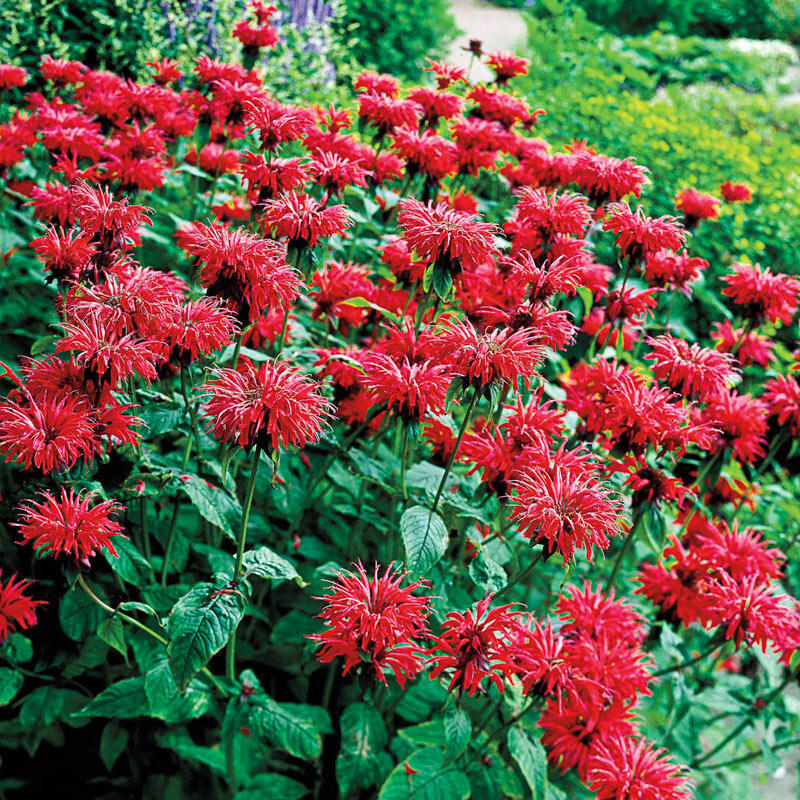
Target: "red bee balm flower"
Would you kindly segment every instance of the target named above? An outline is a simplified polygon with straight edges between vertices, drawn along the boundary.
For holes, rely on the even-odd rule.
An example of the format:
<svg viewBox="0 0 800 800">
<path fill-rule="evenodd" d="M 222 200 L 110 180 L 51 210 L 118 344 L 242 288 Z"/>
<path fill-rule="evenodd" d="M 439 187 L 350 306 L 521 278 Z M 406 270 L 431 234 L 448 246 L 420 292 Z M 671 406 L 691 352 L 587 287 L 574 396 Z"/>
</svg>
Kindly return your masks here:
<svg viewBox="0 0 800 800">
<path fill-rule="evenodd" d="M 774 273 L 768 268 L 763 268 L 758 264 L 737 263 L 732 265 L 731 272 L 720 279 L 728 285 L 722 290 L 722 294 L 732 299 L 735 304 L 742 307 L 742 314 L 756 322 L 760 322 L 766 319 L 774 323 L 781 321 L 788 325 L 797 308 L 800 291 L 800 281 L 781 273 Z"/>
<path fill-rule="evenodd" d="M 587 781 L 591 790 L 597 793 L 597 800 L 689 800 L 692 796 L 688 779 L 682 766 L 677 765 L 664 756 L 665 750 L 645 740 L 622 735 L 616 735 L 598 743 L 589 759 Z"/>
<path fill-rule="evenodd" d="M 727 202 L 738 202 L 749 203 L 752 199 L 752 195 L 749 187 L 745 184 L 741 183 L 737 184 L 727 181 L 720 185 L 720 192 L 723 198 Z"/>
<path fill-rule="evenodd" d="M 644 357 L 654 362 L 653 370 L 656 378 L 664 382 L 685 396 L 696 394 L 701 401 L 709 399 L 735 381 L 738 373 L 733 366 L 734 360 L 730 354 L 702 347 L 695 343 L 689 344 L 668 334 L 647 340 L 653 349 Z"/>
<path fill-rule="evenodd" d="M 110 516 L 123 510 L 122 506 L 114 501 L 107 500 L 91 506 L 94 496 L 93 492 L 77 493 L 71 488 L 68 493 L 62 486 L 60 500 L 45 490 L 39 493 L 40 500 L 26 500 L 19 508 L 21 521 L 15 524 L 21 536 L 19 544 L 33 543 L 34 548 L 46 548 L 49 555 L 56 557 L 61 553 L 71 553 L 76 560 L 88 565 L 90 557 L 104 547 L 113 556 L 117 555 L 111 539 L 122 534 L 123 527 Z"/>
<path fill-rule="evenodd" d="M 319 238 L 343 233 L 351 223 L 344 206 L 338 205 L 324 207 L 310 196 L 293 190 L 265 203 L 263 216 L 260 221 L 277 236 L 289 238 L 291 244 L 301 247 L 314 247 Z"/>
<path fill-rule="evenodd" d="M 509 611 L 511 605 L 488 609 L 492 596 L 488 595 L 477 604 L 475 611 L 469 609 L 463 613 L 451 612 L 447 615 L 441 636 L 433 637 L 435 645 L 429 652 L 432 656 L 428 661 L 435 665 L 430 674 L 431 679 L 437 679 L 445 672 L 451 673 L 449 689 L 456 687 L 472 695 L 479 691 L 484 678 L 491 680 L 502 693 L 504 689 L 503 676 L 511 680 L 518 669 L 513 660 L 510 642 L 517 626 L 516 613 Z"/>
<path fill-rule="evenodd" d="M 399 364 L 388 356 L 376 353 L 367 357 L 364 362 L 367 373 L 364 382 L 375 398 L 376 402 L 394 411 L 406 422 L 415 420 L 420 422 L 430 413 L 438 414 L 444 411 L 445 399 L 451 376 L 446 366 L 432 364 L 429 360 L 419 364 L 410 362 L 406 357 Z"/>
<path fill-rule="evenodd" d="M 391 670 L 401 688 L 421 670 L 423 649 L 414 641 L 414 637 L 427 635 L 427 617 L 431 614 L 430 597 L 413 595 L 416 590 L 430 588 L 427 582 L 419 581 L 402 586 L 408 574 L 390 566 L 381 576 L 377 563 L 371 579 L 359 562 L 356 573 L 339 573 L 336 580 L 330 583 L 330 592 L 321 598 L 327 605 L 320 615 L 327 628 L 324 632 L 308 637 L 321 643 L 322 647 L 317 655 L 319 662 L 328 663 L 340 656 L 344 656 L 344 675 L 359 664 L 386 685 L 386 672 Z"/>
<path fill-rule="evenodd" d="M 481 335 L 470 322 L 462 321 L 442 330 L 431 343 L 432 348 L 439 359 L 450 366 L 455 374 L 462 375 L 466 383 L 482 390 L 498 380 L 512 382 L 521 377 L 526 385 L 534 373 L 543 352 L 542 347 L 536 343 L 531 331 L 525 327 L 513 332 L 510 328 L 492 330 Z"/>
<path fill-rule="evenodd" d="M 217 440 L 235 443 L 248 450 L 256 445 L 268 452 L 292 445 L 300 448 L 319 439 L 326 420 L 332 410 L 330 403 L 319 394 L 320 385 L 285 362 L 272 360 L 256 368 L 247 362 L 237 370 L 224 368 L 216 371 L 216 378 L 207 384 L 206 392 L 209 399 L 205 406 L 205 414 L 211 418 L 213 434 Z"/>
<path fill-rule="evenodd" d="M 35 608 L 45 602 L 32 599 L 23 593 L 33 582 L 26 580 L 16 580 L 15 573 L 4 586 L 0 582 L 0 644 L 2 644 L 10 633 L 18 629 L 27 629 L 33 627 L 37 621 Z M 2 570 L 0 570 L 0 577 L 2 577 Z"/>
<path fill-rule="evenodd" d="M 603 229 L 611 231 L 617 234 L 616 246 L 633 263 L 638 262 L 649 255 L 665 248 L 676 251 L 684 244 L 685 232 L 675 217 L 667 216 L 652 218 L 645 215 L 640 206 L 633 212 L 627 203 L 620 202 L 608 205 L 609 218 L 603 223 Z"/>
<path fill-rule="evenodd" d="M 679 192 L 675 201 L 675 208 L 684 212 L 685 218 L 684 222 L 687 228 L 692 229 L 702 220 L 709 219 L 714 220 L 718 218 L 720 200 L 712 195 L 700 192 L 692 187 Z"/>
<path fill-rule="evenodd" d="M 495 249 L 494 234 L 498 232 L 494 225 L 477 221 L 468 214 L 454 210 L 445 203 L 426 205 L 412 198 L 401 201 L 398 220 L 405 232 L 405 238 L 421 259 L 430 263 L 439 262 L 456 274 L 464 267 L 477 267 L 489 260 Z"/>
<path fill-rule="evenodd" d="M 592 560 L 593 547 L 607 548 L 609 544 L 608 535 L 613 535 L 618 531 L 623 509 L 622 502 L 590 474 L 586 468 L 574 469 L 558 466 L 553 469 L 527 468 L 514 483 L 517 494 L 510 518 L 518 522 L 522 533 L 528 538 L 545 542 L 546 552 L 560 551 L 565 562 L 573 561 L 575 549 L 585 549 L 588 560 Z"/>
</svg>

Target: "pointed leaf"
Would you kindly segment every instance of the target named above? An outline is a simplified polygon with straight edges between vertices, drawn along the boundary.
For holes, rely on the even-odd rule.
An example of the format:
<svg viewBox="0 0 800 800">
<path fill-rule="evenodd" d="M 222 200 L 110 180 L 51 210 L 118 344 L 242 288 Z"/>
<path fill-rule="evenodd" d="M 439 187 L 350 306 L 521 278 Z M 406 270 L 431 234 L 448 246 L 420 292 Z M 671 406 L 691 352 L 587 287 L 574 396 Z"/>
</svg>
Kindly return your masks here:
<svg viewBox="0 0 800 800">
<path fill-rule="evenodd" d="M 211 583 L 199 583 L 178 601 L 172 610 L 167 622 L 169 637 L 168 654 L 169 662 L 179 690 L 184 691 L 193 677 L 228 641 L 243 615 L 243 601 L 238 593 L 223 590 L 217 591 Z"/>
<path fill-rule="evenodd" d="M 400 521 L 400 532 L 403 540 L 406 556 L 406 565 L 412 572 L 424 574 L 439 561 L 447 548 L 448 536 L 445 525 L 441 517 L 421 506 L 413 506 L 405 511 Z"/>
</svg>

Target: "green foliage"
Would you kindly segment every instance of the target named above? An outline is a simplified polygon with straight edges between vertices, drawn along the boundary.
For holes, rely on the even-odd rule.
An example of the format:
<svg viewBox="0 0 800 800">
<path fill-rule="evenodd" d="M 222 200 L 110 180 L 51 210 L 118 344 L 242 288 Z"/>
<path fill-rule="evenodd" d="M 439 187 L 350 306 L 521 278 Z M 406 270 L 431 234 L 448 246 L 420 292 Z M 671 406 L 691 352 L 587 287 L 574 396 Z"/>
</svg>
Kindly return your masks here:
<svg viewBox="0 0 800 800">
<path fill-rule="evenodd" d="M 693 34 L 724 38 L 738 36 L 757 38 L 789 38 L 794 40 L 797 36 L 797 23 L 800 16 L 800 4 L 795 0 L 576 0 L 592 19 L 620 33 L 636 33 L 649 30 L 657 26 L 666 28 L 682 36 Z"/>
<path fill-rule="evenodd" d="M 680 56 L 671 69 L 647 72 L 656 55 L 646 60 L 628 58 L 629 40 L 617 40 L 578 12 L 529 20 L 529 57 L 533 62 L 529 75 L 523 82 L 532 100 L 548 111 L 536 129 L 556 147 L 583 138 L 603 152 L 618 157 L 633 156 L 650 169 L 651 184 L 643 191 L 651 214 L 674 213 L 674 196 L 689 185 L 716 195 L 723 180 L 742 181 L 753 187 L 753 205 L 722 208 L 720 223 L 703 229 L 703 235 L 694 237 L 693 248 L 719 271 L 733 259 L 745 255 L 792 273 L 800 261 L 800 246 L 792 233 L 800 224 L 800 188 L 795 181 L 785 179 L 800 158 L 800 143 L 796 137 L 797 112 L 788 108 L 782 115 L 767 98 L 750 95 L 735 87 L 693 86 L 689 90 L 669 84 L 653 97 L 658 76 L 677 75 L 677 84 L 686 82 L 690 73 Z M 647 42 L 674 42 L 672 38 L 653 33 Z M 755 74 L 763 77 L 771 67 L 762 65 Z M 675 47 L 679 54 L 685 45 Z"/>
<path fill-rule="evenodd" d="M 447 0 L 343 0 L 344 10 L 335 23 L 335 31 L 358 62 L 366 67 L 410 79 L 419 78 L 428 57 L 436 59 L 444 55 L 448 44 L 455 38 L 457 31 Z"/>
</svg>

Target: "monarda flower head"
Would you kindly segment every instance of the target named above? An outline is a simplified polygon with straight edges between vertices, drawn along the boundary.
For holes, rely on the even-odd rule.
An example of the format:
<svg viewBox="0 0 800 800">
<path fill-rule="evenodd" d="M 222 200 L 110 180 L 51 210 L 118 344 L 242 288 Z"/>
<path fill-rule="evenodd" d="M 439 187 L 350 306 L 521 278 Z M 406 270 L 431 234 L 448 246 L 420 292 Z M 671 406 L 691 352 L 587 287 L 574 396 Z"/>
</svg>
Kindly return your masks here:
<svg viewBox="0 0 800 800">
<path fill-rule="evenodd" d="M 19 522 L 15 523 L 20 535 L 19 544 L 33 543 L 34 548 L 54 558 L 61 554 L 70 555 L 78 562 L 89 565 L 89 559 L 102 549 L 106 549 L 111 556 L 117 555 L 111 539 L 121 535 L 123 528 L 112 516 L 124 510 L 120 504 L 107 500 L 94 504 L 95 496 L 92 492 L 76 492 L 71 487 L 68 491 L 62 487 L 58 498 L 46 490 L 39 493 L 38 499 L 25 501 L 18 508 Z"/>
<path fill-rule="evenodd" d="M 259 133 L 262 151 L 274 151 L 282 143 L 299 140 L 314 126 L 314 117 L 311 111 L 301 107 L 281 104 L 274 101 L 259 98 L 245 103 L 244 121 Z"/>
<path fill-rule="evenodd" d="M 509 328 L 494 329 L 481 335 L 469 321 L 460 321 L 442 328 L 431 342 L 432 351 L 440 362 L 448 365 L 456 375 L 462 376 L 464 383 L 485 392 L 495 383 L 505 382 L 514 383 L 518 378 L 528 385 L 544 352 L 531 330 L 524 328 L 515 331 Z"/>
<path fill-rule="evenodd" d="M 740 394 L 732 390 L 719 391 L 709 402 L 704 411 L 704 416 L 720 430 L 714 446 L 714 452 L 726 449 L 730 449 L 740 461 L 751 464 L 765 454 L 765 436 L 767 429 L 767 408 L 761 400 L 748 394 Z"/>
<path fill-rule="evenodd" d="M 557 466 L 553 470 L 534 467 L 526 468 L 518 479 L 512 482 L 516 492 L 510 519 L 518 523 L 520 531 L 528 538 L 543 543 L 547 555 L 560 551 L 565 563 L 574 560 L 575 549 L 584 549 L 588 560 L 592 562 L 593 548 L 607 549 L 610 537 L 618 533 L 623 511 L 622 501 L 605 487 L 585 468 L 580 469 Z"/>
<path fill-rule="evenodd" d="M 701 192 L 693 188 L 688 188 L 679 192 L 675 201 L 675 207 L 684 213 L 684 225 L 689 230 L 695 228 L 700 221 L 708 219 L 713 220 L 718 218 L 721 201 L 712 195 Z"/>
<path fill-rule="evenodd" d="M 716 322 L 712 328 L 711 335 L 716 343 L 716 348 L 724 352 L 733 354 L 742 366 L 757 364 L 764 367 L 768 366 L 774 359 L 774 345 L 771 339 L 754 331 L 749 331 L 745 328 L 735 328 L 728 319 L 723 322 Z"/>
<path fill-rule="evenodd" d="M 611 203 L 607 209 L 609 216 L 603 223 L 603 229 L 617 234 L 616 244 L 623 256 L 627 257 L 630 263 L 638 263 L 650 255 L 665 248 L 676 251 L 683 246 L 686 232 L 675 217 L 665 216 L 654 218 L 646 216 L 642 208 L 638 206 L 634 213 L 626 202 Z"/>
<path fill-rule="evenodd" d="M 653 371 L 656 378 L 687 397 L 693 395 L 702 401 L 708 400 L 719 392 L 728 388 L 738 376 L 733 357 L 729 354 L 703 347 L 696 343 L 691 344 L 667 334 L 647 340 L 652 350 L 644 357 L 654 362 Z"/>
<path fill-rule="evenodd" d="M 274 241 L 260 237 L 242 228 L 229 228 L 217 225 L 207 226 L 198 222 L 189 233 L 184 235 L 183 243 L 186 250 L 201 261 L 200 281 L 209 294 L 224 300 L 242 323 L 253 322 L 269 308 L 277 306 L 286 307 L 293 303 L 301 286 L 299 271 L 287 264 L 285 247 Z"/>
<path fill-rule="evenodd" d="M 496 51 L 487 55 L 485 63 L 495 74 L 495 80 L 497 84 L 502 85 L 506 84 L 511 78 L 528 74 L 529 60 L 511 53 L 499 51 Z"/>
<path fill-rule="evenodd" d="M 398 220 L 405 233 L 405 239 L 421 259 L 454 275 L 459 274 L 463 268 L 477 267 L 490 259 L 495 250 L 494 236 L 498 231 L 494 225 L 478 221 L 468 214 L 456 211 L 444 203 L 426 205 L 412 197 L 401 201 Z"/>
<path fill-rule="evenodd" d="M 431 597 L 415 595 L 416 590 L 430 590 L 427 581 L 417 581 L 403 586 L 409 574 L 390 565 L 381 575 L 377 563 L 371 577 L 359 562 L 355 572 L 341 572 L 329 585 L 329 592 L 319 599 L 326 603 L 320 616 L 327 629 L 309 637 L 322 645 L 316 659 L 326 664 L 341 655 L 344 659 L 344 675 L 360 664 L 362 681 L 368 686 L 374 678 L 386 684 L 386 674 L 391 671 L 401 688 L 421 671 L 424 652 L 414 638 L 428 635 L 427 618 L 431 612 Z"/>
<path fill-rule="evenodd" d="M 709 265 L 708 261 L 699 257 L 692 257 L 684 250 L 676 253 L 668 249 L 664 249 L 649 255 L 644 267 L 645 279 L 653 286 L 678 290 L 687 296 L 691 295 L 691 286 Z"/>
<path fill-rule="evenodd" d="M 597 207 L 603 206 L 607 203 L 618 201 L 630 194 L 640 197 L 642 187 L 647 180 L 647 169 L 637 164 L 633 158 L 619 159 L 596 153 L 592 149 L 584 147 L 568 161 L 569 167 L 565 182 L 575 182 Z"/>
<path fill-rule="evenodd" d="M 3 585 L 0 581 L 0 645 L 4 642 L 10 633 L 22 629 L 28 629 L 37 624 L 36 609 L 46 601 L 35 600 L 25 594 L 25 590 L 32 585 L 32 581 L 26 580 L 16 580 L 16 573 Z M 0 70 L 0 81 L 3 74 Z M 2 570 L 0 570 L 0 579 L 2 576 Z"/>
<path fill-rule="evenodd" d="M 779 425 L 786 427 L 794 438 L 800 433 L 800 385 L 796 378 L 787 375 L 770 378 L 764 385 L 765 392 L 762 398 L 767 405 L 769 415 L 776 418 Z"/>
<path fill-rule="evenodd" d="M 548 751 L 547 757 L 552 767 L 563 773 L 574 768 L 582 780 L 586 781 L 589 760 L 599 744 L 614 736 L 632 736 L 634 732 L 633 715 L 627 703 L 619 698 L 607 705 L 601 692 L 587 685 L 568 692 L 564 698 L 548 698 L 538 724 L 543 730 L 542 743 Z"/>
<path fill-rule="evenodd" d="M 186 366 L 200 356 L 221 350 L 230 343 L 237 328 L 233 314 L 213 299 L 206 297 L 191 301 L 181 306 L 163 331 L 163 337 L 170 350 L 169 361 Z"/>
<path fill-rule="evenodd" d="M 596 793 L 597 800 L 689 800 L 692 796 L 691 786 L 684 767 L 677 765 L 668 758 L 664 749 L 655 747 L 649 740 L 618 734 L 606 738 L 596 744 L 588 761 L 587 780 L 589 788 Z"/>
<path fill-rule="evenodd" d="M 474 611 L 470 608 L 464 612 L 450 612 L 442 626 L 443 630 L 441 636 L 433 636 L 434 646 L 428 651 L 431 656 L 429 660 L 434 666 L 430 674 L 431 679 L 437 679 L 446 672 L 450 679 L 448 690 L 456 688 L 471 695 L 484 689 L 484 679 L 491 681 L 501 693 L 504 689 L 504 679 L 513 679 L 516 669 L 510 644 L 515 630 L 517 613 L 510 611 L 511 605 L 489 608 L 493 596 L 489 595 L 478 603 Z"/>
<path fill-rule="evenodd" d="M 213 435 L 217 440 L 230 442 L 248 450 L 257 446 L 269 454 L 291 445 L 300 448 L 319 439 L 333 406 L 320 394 L 320 385 L 286 362 L 273 360 L 256 367 L 247 362 L 237 370 L 225 368 L 218 370 L 206 386 L 205 414 L 210 418 Z"/>
<path fill-rule="evenodd" d="M 450 371 L 446 366 L 428 361 L 420 363 L 412 363 L 405 357 L 399 363 L 387 355 L 375 353 L 367 356 L 363 361 L 366 372 L 364 384 L 371 393 L 377 404 L 384 406 L 396 414 L 405 422 L 421 422 L 429 413 L 438 414 L 443 413 L 447 391 L 451 377 Z"/>
<path fill-rule="evenodd" d="M 721 277 L 726 286 L 721 293 L 730 298 L 740 309 L 742 314 L 757 324 L 766 319 L 774 323 L 781 321 L 788 325 L 797 309 L 800 292 L 800 281 L 781 273 L 774 273 L 768 268 L 763 268 L 758 264 L 735 263 L 731 268 L 731 272 Z"/>
<path fill-rule="evenodd" d="M 77 400 L 69 396 L 33 398 L 28 394 L 16 397 L 10 397 L 0 400 L 0 453 L 6 454 L 6 463 L 14 459 L 26 469 L 34 467 L 46 474 L 52 471 L 69 469 L 79 460 L 90 463 L 99 447 L 94 437 L 94 422 L 88 410 Z"/>
<path fill-rule="evenodd" d="M 290 248 L 303 249 L 315 246 L 319 238 L 343 233 L 352 223 L 343 204 L 324 207 L 310 196 L 302 192 L 291 191 L 265 203 L 263 215 L 259 221 L 276 236 L 288 238 Z"/>
<path fill-rule="evenodd" d="M 752 201 L 752 195 L 750 189 L 747 184 L 739 183 L 733 183 L 730 181 L 725 181 L 720 187 L 720 192 L 724 200 L 730 203 L 737 202 L 748 203 Z"/>
</svg>

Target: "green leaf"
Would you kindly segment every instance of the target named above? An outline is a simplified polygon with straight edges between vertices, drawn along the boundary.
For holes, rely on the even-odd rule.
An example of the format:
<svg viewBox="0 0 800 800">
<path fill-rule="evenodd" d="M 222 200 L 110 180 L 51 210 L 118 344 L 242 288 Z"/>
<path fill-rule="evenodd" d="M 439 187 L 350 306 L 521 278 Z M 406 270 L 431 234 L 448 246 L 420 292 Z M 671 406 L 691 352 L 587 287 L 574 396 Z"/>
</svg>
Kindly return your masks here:
<svg viewBox="0 0 800 800">
<path fill-rule="evenodd" d="M 85 706 L 76 712 L 75 716 L 102 717 L 111 717 L 121 719 L 128 719 L 148 715 L 148 702 L 145 690 L 145 679 L 143 675 L 119 681 L 110 685 Z"/>
<path fill-rule="evenodd" d="M 208 662 L 211 657 L 224 647 L 243 615 L 243 601 L 238 593 L 222 590 L 217 592 L 213 584 L 203 582 L 196 585 L 174 605 L 167 622 L 169 637 L 168 654 L 169 662 L 179 690 L 183 691 L 197 672 Z"/>
<path fill-rule="evenodd" d="M 147 427 L 149 436 L 154 437 L 166 433 L 175 432 L 185 419 L 186 413 L 185 408 L 172 408 L 160 406 L 156 406 L 145 409 L 138 413 L 138 417 L 144 422 Z"/>
<path fill-rule="evenodd" d="M 202 517 L 233 539 L 237 538 L 233 528 L 234 521 L 238 521 L 242 510 L 239 502 L 223 489 L 209 485 L 206 481 L 194 475 L 183 475 L 180 481 L 180 486 L 187 494 Z"/>
<path fill-rule="evenodd" d="M 519 767 L 522 774 L 530 789 L 533 800 L 545 800 L 547 788 L 547 774 L 546 753 L 540 742 L 531 739 L 527 732 L 515 726 L 508 733 L 507 741 L 510 754 Z"/>
<path fill-rule="evenodd" d="M 207 767 L 213 772 L 221 776 L 226 775 L 225 752 L 221 749 L 214 749 L 196 744 L 185 730 L 174 730 L 166 733 L 160 737 L 160 744 L 173 750 L 180 758 L 197 762 Z"/>
<path fill-rule="evenodd" d="M 122 621 L 116 616 L 105 618 L 100 624 L 97 633 L 100 639 L 119 652 L 124 657 L 127 663 L 128 658 L 127 649 Z"/>
<path fill-rule="evenodd" d="M 109 772 L 112 770 L 114 765 L 121 754 L 127 748 L 129 736 L 127 731 L 115 720 L 111 720 L 105 725 L 101 734 L 99 751 L 101 759 Z"/>
<path fill-rule="evenodd" d="M 79 641 L 95 631 L 106 614 L 84 591 L 74 587 L 63 596 L 59 608 L 59 617 L 62 628 L 67 636 L 75 641 Z"/>
<path fill-rule="evenodd" d="M 437 748 L 423 748 L 410 755 L 406 761 L 398 764 L 384 783 L 380 791 L 379 800 L 448 800 L 467 800 L 471 793 L 470 784 L 462 768 L 451 764 L 445 764 L 444 752 Z M 407 774 L 405 766 L 406 762 L 417 774 Z"/>
<path fill-rule="evenodd" d="M 30 355 L 34 357 L 46 352 L 58 341 L 60 337 L 56 335 L 45 335 L 34 342 L 30 349 Z"/>
<path fill-rule="evenodd" d="M 6 705 L 13 700 L 24 682 L 24 677 L 21 673 L 6 667 L 0 668 L 0 706 Z"/>
<path fill-rule="evenodd" d="M 20 725 L 25 729 L 42 729 L 56 721 L 60 716 L 64 708 L 64 695 L 62 691 L 52 685 L 48 685 L 37 689 L 30 693 L 24 700 L 19 717 Z"/>
<path fill-rule="evenodd" d="M 278 703 L 264 693 L 259 693 L 250 697 L 248 716 L 251 730 L 255 735 L 298 758 L 305 759 L 316 759 L 322 754 L 322 738 L 316 726 L 303 714 L 296 714 L 289 704 Z"/>
<path fill-rule="evenodd" d="M 114 546 L 117 553 L 116 557 L 104 550 L 104 554 L 111 568 L 124 580 L 136 586 L 145 586 L 155 581 L 152 566 L 131 541 L 120 537 L 115 537 Z"/>
<path fill-rule="evenodd" d="M 413 506 L 405 511 L 400 521 L 400 532 L 403 540 L 406 556 L 406 565 L 412 572 L 424 574 L 439 561 L 447 548 L 448 540 L 447 530 L 441 517 L 420 506 Z"/>
<path fill-rule="evenodd" d="M 470 563 L 468 570 L 471 580 L 485 593 L 496 593 L 507 585 L 507 575 L 504 569 L 492 559 L 483 548 Z"/>
<path fill-rule="evenodd" d="M 299 800 L 307 795 L 310 791 L 304 785 L 286 776 L 274 773 L 255 775 L 249 782 L 249 786 L 235 794 L 233 800 Z"/>
<path fill-rule="evenodd" d="M 33 655 L 33 648 L 29 639 L 20 633 L 12 633 L 7 638 L 4 643 L 0 646 L 7 655 L 10 660 L 16 663 L 26 663 L 32 659 Z"/>
<path fill-rule="evenodd" d="M 402 318 L 397 314 L 365 298 L 361 297 L 355 297 L 342 301 L 341 305 L 346 305 L 363 308 L 369 308 L 379 313 L 397 325 L 401 324 Z"/>
<path fill-rule="evenodd" d="M 243 555 L 243 566 L 246 574 L 270 580 L 288 580 L 301 578 L 293 564 L 287 559 L 280 556 L 272 551 L 269 547 L 261 546 L 247 552 Z"/>
<path fill-rule="evenodd" d="M 391 762 L 385 748 L 388 742 L 388 735 L 381 714 L 372 706 L 358 701 L 347 706 L 341 718 L 342 742 L 340 752 L 336 762 L 336 775 L 342 796 L 346 797 L 354 795 L 353 789 L 366 789 L 376 784 L 391 767 Z"/>
<path fill-rule="evenodd" d="M 452 277 L 448 266 L 437 261 L 434 265 L 431 278 L 431 284 L 436 295 L 440 298 L 444 300 L 448 297 L 452 288 Z"/>
<path fill-rule="evenodd" d="M 452 706 L 444 715 L 445 749 L 445 756 L 448 761 L 452 761 L 462 754 L 469 744 L 472 728 L 470 717 L 467 713 Z"/>
</svg>

